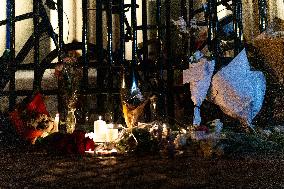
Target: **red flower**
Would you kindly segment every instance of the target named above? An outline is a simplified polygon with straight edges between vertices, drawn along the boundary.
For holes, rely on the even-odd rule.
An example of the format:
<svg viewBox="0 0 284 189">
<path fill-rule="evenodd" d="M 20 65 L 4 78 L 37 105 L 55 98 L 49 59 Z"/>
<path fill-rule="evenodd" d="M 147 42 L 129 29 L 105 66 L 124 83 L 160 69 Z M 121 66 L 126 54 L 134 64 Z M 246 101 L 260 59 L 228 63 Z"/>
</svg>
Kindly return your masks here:
<svg viewBox="0 0 284 189">
<path fill-rule="evenodd" d="M 210 130 L 206 127 L 207 126 L 201 125 L 197 127 L 196 126 L 195 131 L 205 131 L 207 134 L 209 131 Z"/>
<path fill-rule="evenodd" d="M 85 151 L 92 150 L 92 152 L 95 148 L 95 144 L 93 140 L 88 137 L 89 138 L 85 138 L 84 144 L 85 142 Z"/>
</svg>

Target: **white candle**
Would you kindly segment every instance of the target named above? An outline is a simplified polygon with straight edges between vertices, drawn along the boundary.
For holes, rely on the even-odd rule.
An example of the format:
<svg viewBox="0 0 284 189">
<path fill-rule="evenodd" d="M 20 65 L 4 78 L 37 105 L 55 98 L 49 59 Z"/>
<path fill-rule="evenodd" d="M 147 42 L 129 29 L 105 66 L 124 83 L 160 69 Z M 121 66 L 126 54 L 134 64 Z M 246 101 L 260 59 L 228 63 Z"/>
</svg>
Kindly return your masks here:
<svg viewBox="0 0 284 189">
<path fill-rule="evenodd" d="M 59 121 L 59 113 L 57 113 L 54 120 L 54 130 L 53 128 L 54 132 L 58 132 L 59 130 L 58 131 Z"/>
<path fill-rule="evenodd" d="M 166 126 L 165 122 L 162 126 L 162 131 L 163 135 L 162 138 L 166 138 L 166 137 L 168 134 L 167 124 Z"/>
<path fill-rule="evenodd" d="M 102 120 L 101 121 L 101 116 L 99 116 L 99 120 L 95 121 L 94 124 L 94 139 L 93 137 L 94 142 L 105 142 L 106 138 L 105 139 L 106 135 L 106 128 L 107 130 L 106 122 Z"/>
<path fill-rule="evenodd" d="M 106 132 L 106 142 L 111 142 L 115 141 L 118 137 L 118 129 L 108 128 Z"/>
<path fill-rule="evenodd" d="M 154 111 L 156 111 L 156 103 L 154 101 L 153 106 Z"/>
</svg>

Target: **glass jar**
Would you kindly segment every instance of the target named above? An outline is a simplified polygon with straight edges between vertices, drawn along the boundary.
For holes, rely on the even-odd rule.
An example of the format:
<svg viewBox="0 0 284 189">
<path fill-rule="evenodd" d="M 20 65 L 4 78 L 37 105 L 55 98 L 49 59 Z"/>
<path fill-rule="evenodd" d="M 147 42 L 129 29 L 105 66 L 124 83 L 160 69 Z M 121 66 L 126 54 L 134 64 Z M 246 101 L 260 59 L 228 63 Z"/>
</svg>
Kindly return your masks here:
<svg viewBox="0 0 284 189">
<path fill-rule="evenodd" d="M 74 113 L 76 109 L 70 109 L 72 110 L 68 110 L 68 113 L 66 117 L 66 132 L 69 133 L 73 133 L 75 129 L 76 123 L 76 118 L 75 113 Z"/>
</svg>

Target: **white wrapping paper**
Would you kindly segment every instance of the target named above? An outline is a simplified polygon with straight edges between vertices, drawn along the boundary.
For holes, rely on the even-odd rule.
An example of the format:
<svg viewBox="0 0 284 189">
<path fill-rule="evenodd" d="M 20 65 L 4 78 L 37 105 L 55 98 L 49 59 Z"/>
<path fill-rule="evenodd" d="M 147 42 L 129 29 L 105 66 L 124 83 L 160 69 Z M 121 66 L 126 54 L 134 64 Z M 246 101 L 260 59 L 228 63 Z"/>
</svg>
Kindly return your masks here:
<svg viewBox="0 0 284 189">
<path fill-rule="evenodd" d="M 231 116 L 240 120 L 242 124 L 250 126 L 252 122 L 252 120 L 261 109 L 264 98 L 266 87 L 266 83 L 265 78 L 262 72 L 256 71 L 251 71 L 245 50 L 242 50 L 227 66 L 223 68 L 213 76 L 212 81 L 211 89 L 208 98 L 214 103 L 220 106 L 223 112 L 230 116 Z"/>
<path fill-rule="evenodd" d="M 204 99 L 205 99 L 209 88 L 215 65 L 215 60 L 209 61 L 205 58 L 201 58 L 197 63 L 193 63 L 189 65 L 189 69 L 183 71 L 183 83 L 190 83 L 191 98 L 195 106 L 194 110 L 193 125 L 200 125 L 201 121 L 200 112 L 199 106 L 200 107 Z"/>
</svg>

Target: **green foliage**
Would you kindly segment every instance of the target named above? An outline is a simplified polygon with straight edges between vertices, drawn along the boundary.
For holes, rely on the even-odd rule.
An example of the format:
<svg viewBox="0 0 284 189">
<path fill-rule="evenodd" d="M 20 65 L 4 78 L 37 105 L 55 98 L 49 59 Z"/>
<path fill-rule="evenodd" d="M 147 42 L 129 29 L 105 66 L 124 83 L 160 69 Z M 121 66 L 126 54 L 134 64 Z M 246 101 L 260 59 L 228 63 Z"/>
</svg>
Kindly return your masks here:
<svg viewBox="0 0 284 189">
<path fill-rule="evenodd" d="M 158 153 L 159 151 L 159 141 L 151 135 L 151 134 L 147 129 L 143 129 L 139 128 L 140 129 L 135 128 L 132 132 L 133 135 L 130 134 L 132 133 L 125 133 L 124 137 L 116 144 L 116 148 L 121 152 L 131 152 L 135 154 L 142 155 L 140 154 Z"/>
<path fill-rule="evenodd" d="M 145 153 L 156 152 L 154 151 L 158 150 L 158 141 L 154 138 L 151 136 L 150 132 L 146 129 L 135 129 L 134 128 L 133 133 L 137 141 L 138 142 L 136 147 L 135 152 L 139 154 L 147 152 Z"/>
<path fill-rule="evenodd" d="M 224 147 L 224 153 L 228 155 L 246 154 L 251 153 L 264 154 L 279 153 L 283 153 L 284 145 L 284 135 L 279 133 L 273 133 L 269 136 L 268 137 L 258 133 L 253 134 L 243 133 L 228 132 L 227 134 L 226 132 L 226 139 L 220 140 L 218 145 L 220 145 Z"/>
</svg>

